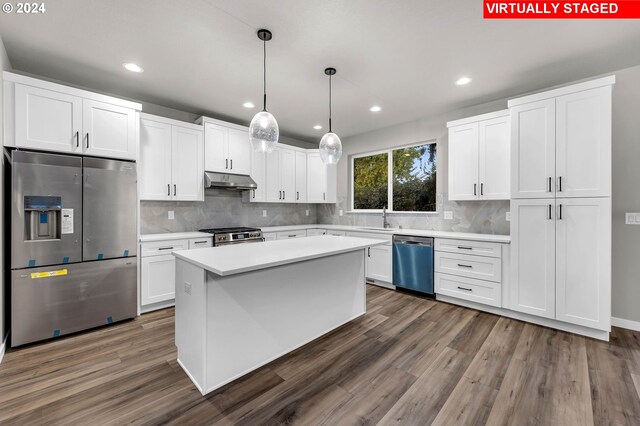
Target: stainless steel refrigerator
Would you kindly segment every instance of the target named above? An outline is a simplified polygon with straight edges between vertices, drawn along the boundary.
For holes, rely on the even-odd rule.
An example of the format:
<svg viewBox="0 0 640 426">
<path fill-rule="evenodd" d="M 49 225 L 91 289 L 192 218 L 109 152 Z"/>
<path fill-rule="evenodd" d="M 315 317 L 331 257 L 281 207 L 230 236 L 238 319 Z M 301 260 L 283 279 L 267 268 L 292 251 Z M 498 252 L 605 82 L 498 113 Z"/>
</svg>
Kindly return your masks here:
<svg viewBox="0 0 640 426">
<path fill-rule="evenodd" d="M 6 155 L 10 157 L 11 199 L 10 205 L 11 307 L 11 346 L 17 346 L 135 317 L 137 312 L 136 164 L 132 162 L 14 150 Z"/>
</svg>

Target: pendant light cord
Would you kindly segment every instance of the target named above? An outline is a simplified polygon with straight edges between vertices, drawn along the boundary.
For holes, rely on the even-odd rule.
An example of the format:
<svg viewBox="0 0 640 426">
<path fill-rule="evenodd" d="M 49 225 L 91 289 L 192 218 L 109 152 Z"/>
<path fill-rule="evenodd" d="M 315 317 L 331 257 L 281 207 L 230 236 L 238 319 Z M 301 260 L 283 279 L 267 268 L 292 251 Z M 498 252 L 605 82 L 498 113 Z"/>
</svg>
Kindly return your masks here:
<svg viewBox="0 0 640 426">
<path fill-rule="evenodd" d="M 266 40 L 263 40 L 263 111 L 266 111 Z"/>
<path fill-rule="evenodd" d="M 332 77 L 333 76 L 329 75 L 329 131 L 331 134 L 332 130 L 332 120 L 331 116 L 332 112 L 332 83 L 331 79 Z"/>
</svg>

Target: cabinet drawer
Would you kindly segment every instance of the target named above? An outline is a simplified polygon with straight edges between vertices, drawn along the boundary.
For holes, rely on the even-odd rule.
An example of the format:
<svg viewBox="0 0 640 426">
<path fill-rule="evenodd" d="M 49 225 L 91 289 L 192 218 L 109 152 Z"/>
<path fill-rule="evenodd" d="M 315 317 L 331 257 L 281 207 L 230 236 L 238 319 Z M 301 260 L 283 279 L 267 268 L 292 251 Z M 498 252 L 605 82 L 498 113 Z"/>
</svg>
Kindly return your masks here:
<svg viewBox="0 0 640 426">
<path fill-rule="evenodd" d="M 435 293 L 466 300 L 498 307 L 502 307 L 501 294 L 501 285 L 497 283 L 446 274 L 435 273 Z"/>
<path fill-rule="evenodd" d="M 297 231 L 278 232 L 277 234 L 277 238 L 278 240 L 282 239 L 295 238 L 307 237 L 307 233 L 306 230 L 295 230 Z"/>
<path fill-rule="evenodd" d="M 189 249 L 189 240 L 184 239 L 182 240 L 174 240 L 162 241 L 146 242 L 141 243 L 141 255 L 142 257 L 163 255 L 167 254 L 171 254 L 171 251 Z"/>
<path fill-rule="evenodd" d="M 376 233 L 356 232 L 351 232 L 351 231 L 347 233 L 347 236 L 363 238 L 367 238 L 381 240 L 385 241 L 387 244 L 384 245 L 391 245 L 392 241 L 392 235 L 380 234 Z"/>
<path fill-rule="evenodd" d="M 212 247 L 212 237 L 205 237 L 201 238 L 191 239 L 189 241 L 188 248 L 191 249 L 210 247 Z"/>
<path fill-rule="evenodd" d="M 444 273 L 496 282 L 501 283 L 501 259 L 496 258 L 459 254 L 440 252 L 435 252 L 435 272 Z"/>
<path fill-rule="evenodd" d="M 500 258 L 501 256 L 501 243 L 495 243 L 476 241 L 446 239 L 436 238 L 434 244 L 435 251 L 464 254 L 469 254 Z"/>
</svg>

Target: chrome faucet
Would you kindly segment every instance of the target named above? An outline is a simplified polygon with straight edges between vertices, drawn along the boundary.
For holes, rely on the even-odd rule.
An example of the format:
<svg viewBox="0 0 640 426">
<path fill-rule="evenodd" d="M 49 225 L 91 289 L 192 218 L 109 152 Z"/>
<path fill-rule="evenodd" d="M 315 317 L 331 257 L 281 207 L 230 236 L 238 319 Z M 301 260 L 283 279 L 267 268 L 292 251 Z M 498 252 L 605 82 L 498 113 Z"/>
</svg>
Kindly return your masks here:
<svg viewBox="0 0 640 426">
<path fill-rule="evenodd" d="M 387 214 L 386 205 L 383 209 L 382 213 L 383 223 L 383 228 L 388 229 L 386 228 L 390 228 L 390 224 L 387 219 Z"/>
</svg>

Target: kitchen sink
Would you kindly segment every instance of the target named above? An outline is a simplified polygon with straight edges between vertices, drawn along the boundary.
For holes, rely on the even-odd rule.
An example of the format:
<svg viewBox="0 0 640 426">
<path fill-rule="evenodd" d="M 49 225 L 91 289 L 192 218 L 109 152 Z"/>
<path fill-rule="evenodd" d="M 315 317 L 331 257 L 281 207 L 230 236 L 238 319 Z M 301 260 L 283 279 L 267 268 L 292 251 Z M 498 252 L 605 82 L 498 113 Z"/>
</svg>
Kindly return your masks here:
<svg viewBox="0 0 640 426">
<path fill-rule="evenodd" d="M 383 227 L 361 227 L 358 229 L 366 230 L 385 231 L 396 231 L 400 229 L 396 227 L 385 228 Z"/>
</svg>

